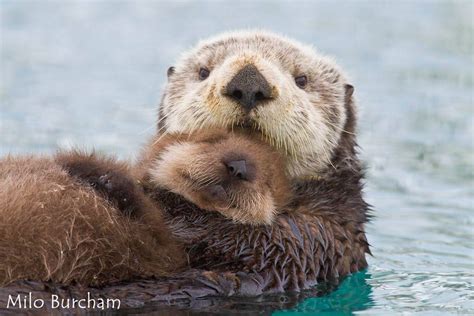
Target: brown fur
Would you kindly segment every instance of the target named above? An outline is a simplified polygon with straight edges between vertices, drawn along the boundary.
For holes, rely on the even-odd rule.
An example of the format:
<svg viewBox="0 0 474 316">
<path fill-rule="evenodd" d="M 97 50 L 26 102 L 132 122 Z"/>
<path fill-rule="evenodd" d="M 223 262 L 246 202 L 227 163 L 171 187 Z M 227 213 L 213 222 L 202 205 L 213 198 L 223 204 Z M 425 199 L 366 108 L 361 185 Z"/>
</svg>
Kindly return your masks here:
<svg viewBox="0 0 474 316">
<path fill-rule="evenodd" d="M 289 181 L 285 174 L 285 162 L 279 153 L 274 150 L 268 145 L 256 139 L 252 139 L 248 136 L 232 134 L 223 130 L 215 129 L 200 132 L 190 135 L 166 135 L 152 142 L 147 146 L 137 167 L 136 176 L 150 190 L 157 188 L 166 189 L 178 194 L 205 210 L 216 211 L 237 222 L 257 225 L 271 223 L 278 210 L 290 201 Z M 224 163 L 232 160 L 242 160 L 246 161 L 249 179 L 245 180 L 235 179 L 228 174 Z M 222 185 L 227 193 L 226 200 L 220 201 L 208 196 L 207 189 L 216 185 Z"/>
<path fill-rule="evenodd" d="M 21 279 L 32 279 L 70 284 L 74 282 L 87 285 L 99 285 L 138 276 L 146 277 L 167 275 L 183 267 L 184 257 L 181 249 L 178 244 L 171 240 L 168 228 L 163 221 L 159 212 L 150 212 L 146 220 L 132 220 L 120 214 L 116 207 L 103 198 L 91 187 L 71 177 L 61 165 L 82 161 L 100 165 L 101 167 L 126 172 L 128 167 L 111 159 L 92 155 L 74 154 L 60 154 L 56 159 L 32 157 L 14 157 L 8 156 L 0 160 L 0 257 L 0 286 Z M 151 204 L 146 208 L 153 209 Z"/>
<path fill-rule="evenodd" d="M 152 194 L 170 214 L 172 231 L 186 243 L 191 266 L 200 269 L 191 277 L 184 275 L 154 284 L 154 298 L 163 300 L 199 297 L 209 295 L 256 295 L 273 291 L 300 290 L 324 281 L 338 282 L 343 276 L 367 267 L 366 254 L 370 252 L 365 232 L 365 226 L 369 219 L 369 205 L 364 201 L 362 192 L 364 171 L 357 155 L 356 130 L 356 109 L 352 87 L 345 75 L 332 60 L 319 54 L 309 47 L 274 34 L 261 32 L 237 32 L 204 41 L 178 61 L 176 68 L 170 75 L 160 107 L 157 135 L 211 129 L 218 126 L 241 132 L 263 140 L 282 153 L 285 158 L 287 171 L 292 182 L 292 203 L 279 210 L 271 225 L 255 227 L 233 223 L 227 219 L 194 208 L 179 197 L 163 191 L 156 191 Z M 239 104 L 225 95 L 222 90 L 242 68 L 253 64 L 270 84 L 275 92 L 272 99 L 248 112 L 243 110 Z M 303 74 L 307 76 L 308 84 L 303 90 L 295 86 L 294 78 Z M 203 67 L 210 70 L 210 76 L 204 80 L 199 79 L 198 72 Z M 130 290 L 125 288 L 122 293 L 125 298 Z M 142 291 L 141 300 L 148 296 Z"/>
<path fill-rule="evenodd" d="M 180 208 L 178 203 L 168 208 L 175 219 L 188 216 L 188 220 L 179 219 L 180 231 L 198 227 L 196 234 L 200 247 L 189 245 L 205 255 L 190 255 L 198 261 L 196 267 L 218 271 L 210 286 L 204 283 L 200 293 L 212 286 L 217 290 L 207 291 L 216 294 L 254 294 L 274 290 L 301 289 L 316 282 L 332 280 L 367 267 L 366 254 L 370 252 L 365 233 L 365 225 L 369 219 L 369 205 L 364 201 L 362 192 L 364 171 L 357 155 L 356 130 L 356 107 L 353 94 L 354 90 L 345 74 L 333 61 L 307 46 L 272 33 L 250 31 L 226 34 L 202 42 L 178 61 L 174 71 L 170 76 L 160 108 L 158 134 L 165 134 L 170 132 L 204 130 L 218 126 L 240 131 L 262 139 L 284 155 L 288 174 L 292 183 L 293 202 L 280 210 L 272 225 L 248 229 L 244 225 L 233 226 L 211 220 L 201 213 L 176 213 Z M 249 111 L 225 93 L 225 87 L 247 66 L 254 66 L 273 89 L 272 98 Z M 234 274 L 236 282 L 230 282 L 226 273 L 249 271 L 244 278 Z M 298 87 L 294 79 L 304 74 L 308 81 L 304 88 Z M 209 77 L 203 80 L 197 76 L 201 67 L 210 70 Z M 256 280 L 250 289 L 241 281 Z M 222 268 L 212 263 L 223 262 Z M 210 280 L 205 274 L 202 279 Z"/>
<path fill-rule="evenodd" d="M 268 146 L 243 137 L 216 130 L 189 135 L 168 135 L 150 145 L 142 160 L 133 173 L 128 164 L 103 156 L 78 152 L 61 152 L 53 158 L 28 158 L 8 157 L 0 161 L 0 175 L 1 183 L 0 206 L 2 218 L 0 233 L 0 254 L 7 259 L 0 262 L 0 284 L 7 284 L 18 279 L 33 279 L 68 284 L 75 282 L 84 285 L 101 285 L 135 277 L 163 276 L 184 269 L 184 251 L 174 239 L 163 218 L 161 202 L 156 203 L 144 194 L 142 187 L 152 191 L 165 189 L 177 191 L 202 208 L 211 211 L 217 211 L 232 219 L 257 225 L 271 222 L 277 210 L 290 200 L 288 182 L 284 174 L 284 163 L 278 154 Z M 253 174 L 249 179 L 243 180 L 230 177 L 224 165 L 225 159 L 245 159 Z M 215 201 L 205 193 L 208 185 L 222 184 L 228 195 L 228 201 Z M 199 154 L 193 157 L 194 152 L 184 151 L 182 160 L 174 156 L 163 157 L 166 151 L 188 145 Z M 168 170 L 158 175 L 155 168 Z M 134 180 L 133 174 L 139 177 L 140 181 Z"/>
<path fill-rule="evenodd" d="M 318 54 L 311 48 L 274 34 L 255 32 L 244 32 L 226 35 L 204 42 L 182 58 L 170 73 L 160 109 L 158 138 L 167 133 L 193 133 L 197 130 L 206 130 L 217 126 L 240 131 L 261 139 L 281 152 L 286 162 L 286 169 L 292 182 L 293 202 L 278 210 L 271 225 L 254 226 L 236 223 L 216 213 L 202 211 L 175 194 L 152 187 L 149 193 L 166 213 L 173 234 L 183 242 L 190 257 L 190 265 L 196 269 L 172 277 L 155 281 L 137 281 L 94 291 L 94 295 L 110 295 L 121 298 L 125 306 L 151 300 L 168 303 L 174 299 L 193 298 L 211 295 L 257 295 L 262 293 L 289 290 L 300 290 L 324 281 L 337 281 L 343 276 L 367 267 L 366 254 L 370 252 L 365 233 L 365 225 L 369 219 L 369 206 L 363 199 L 362 193 L 364 172 L 356 151 L 356 112 L 352 87 L 343 72 L 329 59 Z M 238 104 L 225 96 L 221 91 L 240 69 L 252 63 L 271 85 L 275 93 L 274 99 L 248 113 L 243 112 Z M 308 84 L 303 90 L 295 86 L 294 78 L 303 74 L 308 76 Z M 211 72 L 207 80 L 201 81 L 198 74 L 201 67 L 207 67 Z M 71 293 L 77 293 L 77 288 L 70 288 Z"/>
</svg>

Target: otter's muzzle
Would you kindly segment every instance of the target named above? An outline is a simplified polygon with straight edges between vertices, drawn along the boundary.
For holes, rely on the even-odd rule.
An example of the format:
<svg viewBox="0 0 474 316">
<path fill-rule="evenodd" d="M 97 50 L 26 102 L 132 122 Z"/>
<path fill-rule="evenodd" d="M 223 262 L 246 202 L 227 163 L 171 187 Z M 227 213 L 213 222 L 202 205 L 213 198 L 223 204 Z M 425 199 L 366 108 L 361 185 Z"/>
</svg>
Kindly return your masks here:
<svg viewBox="0 0 474 316">
<path fill-rule="evenodd" d="M 248 112 L 254 108 L 265 103 L 264 101 L 272 99 L 272 90 L 269 84 L 265 78 L 254 65 L 250 64 L 242 68 L 232 79 L 228 84 L 224 93 L 229 97 L 235 100 L 243 107 L 246 112 Z"/>
</svg>

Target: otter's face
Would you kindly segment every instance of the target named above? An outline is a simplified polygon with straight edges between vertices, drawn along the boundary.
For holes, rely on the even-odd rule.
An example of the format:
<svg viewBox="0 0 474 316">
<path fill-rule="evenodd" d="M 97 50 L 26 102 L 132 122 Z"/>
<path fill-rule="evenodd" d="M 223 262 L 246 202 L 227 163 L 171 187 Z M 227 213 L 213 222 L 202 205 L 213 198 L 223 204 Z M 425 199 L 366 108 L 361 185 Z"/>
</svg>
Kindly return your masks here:
<svg viewBox="0 0 474 316">
<path fill-rule="evenodd" d="M 334 63 L 330 60 L 317 54 L 310 48 L 276 35 L 264 33 L 237 33 L 224 36 L 204 42 L 181 59 L 177 65 L 169 70 L 169 77 L 160 111 L 159 127 L 161 131 L 174 133 L 178 132 L 191 133 L 196 130 L 212 127 L 239 128 L 251 130 L 261 135 L 262 139 L 281 151 L 288 159 L 287 170 L 291 177 L 313 176 L 322 171 L 329 165 L 333 152 L 337 145 L 346 121 L 346 110 L 345 102 L 352 92 L 352 88 Z"/>
<path fill-rule="evenodd" d="M 288 201 L 289 187 L 284 171 L 284 164 L 277 153 L 268 146 L 250 141 L 240 136 L 234 135 L 224 136 L 214 135 L 209 138 L 192 139 L 173 142 L 160 151 L 150 172 L 151 179 L 157 185 L 180 195 L 203 209 L 210 211 L 217 211 L 237 222 L 249 224 L 270 224 L 276 214 L 276 210 Z"/>
</svg>

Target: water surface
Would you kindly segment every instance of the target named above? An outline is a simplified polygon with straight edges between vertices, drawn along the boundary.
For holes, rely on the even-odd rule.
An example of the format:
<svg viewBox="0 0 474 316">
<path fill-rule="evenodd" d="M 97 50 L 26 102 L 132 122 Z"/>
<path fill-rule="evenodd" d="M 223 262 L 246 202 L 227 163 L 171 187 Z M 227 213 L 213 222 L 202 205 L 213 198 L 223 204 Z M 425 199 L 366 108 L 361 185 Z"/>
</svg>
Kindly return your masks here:
<svg viewBox="0 0 474 316">
<path fill-rule="evenodd" d="M 360 108 L 359 138 L 362 156 L 369 166 L 365 198 L 374 206 L 376 217 L 367 229 L 374 256 L 369 259 L 370 269 L 352 276 L 336 291 L 326 296 L 309 298 L 289 310 L 275 311 L 277 315 L 314 312 L 371 314 L 416 313 L 428 315 L 474 314 L 474 252 L 473 247 L 474 197 L 473 32 L 473 3 L 468 1 L 437 2 L 309 2 L 291 1 L 251 2 L 210 2 L 110 1 L 77 2 L 51 1 L 0 1 L 0 156 L 9 153 L 50 153 L 59 148 L 76 144 L 133 159 L 139 148 L 153 132 L 158 101 L 167 69 L 179 54 L 200 39 L 221 31 L 249 27 L 259 27 L 283 33 L 316 46 L 320 51 L 335 57 L 351 76 Z"/>
</svg>

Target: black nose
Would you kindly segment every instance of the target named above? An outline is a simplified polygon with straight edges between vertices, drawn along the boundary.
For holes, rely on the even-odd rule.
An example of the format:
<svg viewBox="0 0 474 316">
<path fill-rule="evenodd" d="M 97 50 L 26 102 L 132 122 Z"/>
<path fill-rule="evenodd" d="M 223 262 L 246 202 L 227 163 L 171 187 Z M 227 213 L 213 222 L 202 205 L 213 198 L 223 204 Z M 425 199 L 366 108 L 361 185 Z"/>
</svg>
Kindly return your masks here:
<svg viewBox="0 0 474 316">
<path fill-rule="evenodd" d="M 271 93 L 271 88 L 264 76 L 262 75 L 254 65 L 250 64 L 241 69 L 232 79 L 228 84 L 226 88 L 226 95 L 234 99 L 247 111 L 249 111 L 264 102 L 261 102 L 272 98 Z"/>
<path fill-rule="evenodd" d="M 236 160 L 228 162 L 225 164 L 230 175 L 238 178 L 244 180 L 248 180 L 247 168 L 245 160 Z"/>
</svg>

